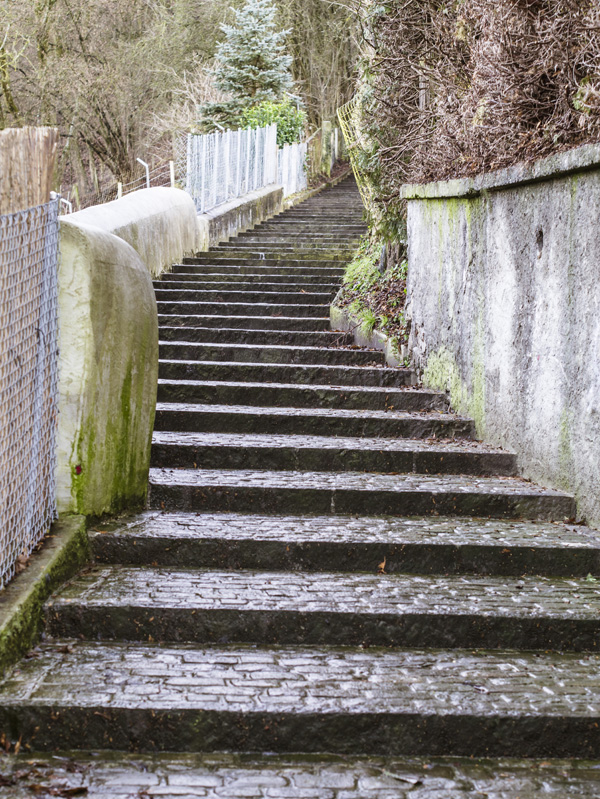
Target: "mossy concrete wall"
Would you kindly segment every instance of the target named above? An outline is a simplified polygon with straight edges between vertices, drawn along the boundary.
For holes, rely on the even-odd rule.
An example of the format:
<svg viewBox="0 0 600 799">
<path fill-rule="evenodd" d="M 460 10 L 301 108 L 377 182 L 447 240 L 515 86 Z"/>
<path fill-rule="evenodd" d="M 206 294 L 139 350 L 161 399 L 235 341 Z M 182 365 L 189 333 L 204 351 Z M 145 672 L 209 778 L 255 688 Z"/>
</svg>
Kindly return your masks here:
<svg viewBox="0 0 600 799">
<path fill-rule="evenodd" d="M 455 409 L 474 416 L 480 437 L 518 452 L 523 474 L 544 484 L 574 492 L 580 512 L 592 525 L 600 525 L 600 146 L 588 146 L 543 161 L 470 180 L 404 187 L 403 193 L 408 202 L 408 313 L 412 321 L 410 349 L 426 386 L 448 390 Z"/>
<path fill-rule="evenodd" d="M 144 503 L 146 496 L 151 437 L 155 411 L 158 365 L 158 329 L 156 303 L 150 274 L 136 251 L 119 237 L 79 222 L 74 216 L 61 220 L 59 283 L 59 320 L 60 328 L 57 499 L 59 512 L 97 516 Z"/>
</svg>

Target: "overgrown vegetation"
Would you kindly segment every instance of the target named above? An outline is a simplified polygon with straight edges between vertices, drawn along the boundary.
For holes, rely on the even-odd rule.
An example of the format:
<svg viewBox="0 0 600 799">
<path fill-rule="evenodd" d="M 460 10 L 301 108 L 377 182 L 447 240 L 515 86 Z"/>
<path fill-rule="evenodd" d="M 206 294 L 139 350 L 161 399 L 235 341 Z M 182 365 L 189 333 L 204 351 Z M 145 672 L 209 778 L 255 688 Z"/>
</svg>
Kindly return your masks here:
<svg viewBox="0 0 600 799">
<path fill-rule="evenodd" d="M 373 147 L 370 153 L 370 167 L 383 202 L 393 201 L 401 184 L 466 176 L 543 156 L 584 143 L 600 141 L 600 7 L 597 0 L 389 0 L 385 4 L 361 3 L 365 39 L 368 49 L 364 70 L 365 90 L 364 115 Z"/>
<path fill-rule="evenodd" d="M 359 247 L 355 256 L 346 269 L 342 288 L 336 299 L 336 305 L 347 310 L 360 324 L 364 332 L 369 333 L 376 329 L 391 337 L 399 351 L 401 344 L 407 343 L 409 328 L 404 312 L 406 295 L 407 262 L 404 258 L 396 257 L 382 264 L 382 248 L 371 239 L 364 238 Z"/>
<path fill-rule="evenodd" d="M 277 124 L 277 143 L 280 148 L 285 144 L 291 144 L 302 140 L 302 136 L 306 125 L 306 113 L 289 100 L 278 103 L 267 101 L 260 104 L 246 109 L 242 115 L 241 121 L 242 127 L 262 127 L 273 123 Z"/>
</svg>

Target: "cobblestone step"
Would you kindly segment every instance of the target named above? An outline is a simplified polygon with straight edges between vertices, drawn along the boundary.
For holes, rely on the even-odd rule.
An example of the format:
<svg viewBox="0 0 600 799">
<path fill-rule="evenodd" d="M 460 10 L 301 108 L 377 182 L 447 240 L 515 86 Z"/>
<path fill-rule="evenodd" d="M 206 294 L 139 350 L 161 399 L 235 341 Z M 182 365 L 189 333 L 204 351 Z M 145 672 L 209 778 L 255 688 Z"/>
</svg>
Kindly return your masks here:
<svg viewBox="0 0 600 799">
<path fill-rule="evenodd" d="M 265 282 L 264 277 L 258 276 L 252 281 L 243 276 L 239 280 L 235 279 L 222 282 L 212 281 L 206 277 L 198 279 L 197 275 L 181 275 L 171 274 L 165 275 L 160 284 L 163 289 L 189 289 L 199 291 L 235 291 L 242 292 L 255 290 L 259 282 L 261 291 L 269 294 L 280 291 L 286 293 L 300 293 L 313 292 L 331 294 L 339 289 L 338 283 L 316 281 L 312 282 L 301 281 L 291 282 L 289 278 L 274 276 L 273 282 Z"/>
<path fill-rule="evenodd" d="M 386 573 L 449 574 L 475 574 L 520 577 L 526 574 L 586 578 L 593 586 L 595 577 L 600 576 L 600 534 L 585 527 L 543 522 L 525 522 L 447 517 L 322 516 L 308 515 L 301 516 L 222 513 L 147 513 L 96 525 L 89 535 L 95 560 L 100 563 L 144 566 L 153 563 L 160 567 L 305 571 L 376 572 L 382 562 Z"/>
<path fill-rule="evenodd" d="M 405 448 L 412 445 L 402 439 L 430 439 L 416 443 L 425 451 L 447 452 L 450 458 L 453 451 L 507 456 L 505 463 L 514 463 L 514 455 L 468 440 L 474 436 L 475 428 L 471 419 L 448 413 L 388 411 L 315 408 L 301 409 L 283 406 L 265 407 L 187 403 L 161 403 L 157 405 L 155 431 L 164 431 L 263 434 L 276 435 L 275 441 L 284 448 L 291 446 L 288 440 L 279 436 L 299 435 L 298 446 L 359 449 L 381 451 Z M 324 440 L 323 436 L 347 436 L 348 440 L 340 438 Z M 187 438 L 182 436 L 181 445 L 188 446 Z M 461 440 L 455 442 L 451 440 L 457 437 Z"/>
<path fill-rule="evenodd" d="M 193 327 L 186 324 L 189 318 L 179 318 L 183 324 L 169 326 L 162 324 L 160 328 L 160 336 L 163 341 L 175 341 L 212 343 L 218 340 L 219 344 L 241 343 L 245 345 L 316 347 L 353 346 L 353 337 L 351 333 L 332 331 L 304 331 L 255 330 L 219 328 L 217 332 L 214 328 Z"/>
<path fill-rule="evenodd" d="M 311 645 L 559 650 L 588 652 L 600 650 L 600 585 L 581 579 L 530 577 L 433 576 L 377 574 L 375 563 L 372 574 L 190 570 L 112 566 L 95 567 L 79 577 L 45 605 L 46 632 L 55 637 L 107 640 L 201 643 L 231 643 Z"/>
<path fill-rule="evenodd" d="M 308 291 L 293 291 L 239 290 L 235 285 L 225 290 L 209 290 L 202 287 L 198 288 L 192 286 L 185 288 L 156 288 L 155 293 L 158 301 L 173 301 L 213 303 L 223 303 L 227 306 L 233 303 L 242 303 L 248 305 L 261 305 L 265 304 L 278 307 L 290 305 L 328 305 L 331 298 L 331 291 L 322 292 L 314 290 Z"/>
<path fill-rule="evenodd" d="M 269 470 L 324 472 L 374 472 L 378 473 L 490 475 L 513 476 L 516 472 L 516 457 L 512 454 L 473 442 L 458 442 L 433 444 L 421 440 L 389 438 L 385 439 L 328 437 L 323 435 L 303 435 L 224 433 L 168 431 L 161 431 L 159 423 L 153 436 L 152 451 L 152 465 L 159 467 L 186 468 L 206 468 L 230 470 L 243 469 L 262 469 L 267 463 Z M 193 423 L 196 419 L 173 421 L 173 428 Z"/>
<path fill-rule="evenodd" d="M 159 314 L 185 314 L 208 315 L 255 316 L 263 319 L 285 315 L 297 317 L 327 317 L 329 312 L 329 304 L 289 303 L 284 304 L 279 302 L 267 303 L 268 302 L 255 303 L 247 301 L 237 302 L 228 302 L 192 300 L 186 301 L 182 300 L 176 301 L 162 300 L 158 297 L 156 302 Z"/>
<path fill-rule="evenodd" d="M 178 306 L 180 313 L 167 313 L 159 312 L 158 316 L 160 329 L 163 325 L 177 325 L 194 326 L 217 329 L 262 330 L 267 326 L 271 330 L 310 332 L 329 331 L 329 318 L 325 316 L 308 317 L 286 316 L 269 317 L 268 319 L 258 316 L 236 316 L 216 314 L 205 315 L 185 312 L 189 309 Z"/>
<path fill-rule="evenodd" d="M 134 754 L 63 752 L 53 755 L 38 753 L 22 755 L 4 755 L 0 764 L 0 798 L 5 799 L 31 799 L 32 786 L 45 786 L 51 796 L 75 796 L 77 791 L 91 799 L 131 799 L 135 797 L 163 797 L 167 799 L 231 799 L 238 796 L 247 799 L 471 799 L 532 799 L 541 795 L 556 799 L 596 799 L 600 794 L 599 763 L 595 761 L 546 759 L 489 758 L 475 760 L 468 758 L 378 757 L 223 754 Z"/>
<path fill-rule="evenodd" d="M 149 507 L 156 510 L 219 511 L 269 513 L 303 513 L 372 514 L 375 507 L 380 514 L 409 516 L 435 514 L 503 518 L 553 520 L 561 521 L 575 517 L 575 504 L 572 496 L 515 478 L 452 476 L 437 476 L 255 470 L 220 471 L 216 470 L 151 468 L 150 472 Z"/>
<path fill-rule="evenodd" d="M 274 345 L 218 342 L 214 341 L 221 336 L 214 335 L 211 342 L 159 341 L 159 354 L 161 359 L 170 360 L 181 359 L 186 360 L 242 362 L 251 363 L 312 364 L 347 365 L 355 366 L 366 365 L 385 365 L 385 356 L 381 351 L 312 346 Z"/>
<path fill-rule="evenodd" d="M 332 408 L 344 410 L 391 410 L 417 412 L 430 410 L 437 411 L 446 411 L 448 406 L 445 395 L 439 392 L 407 387 L 393 388 L 384 388 L 364 386 L 334 386 L 315 383 L 299 385 L 281 383 L 186 380 L 159 379 L 158 398 L 160 402 L 245 405 L 260 406 L 277 406 L 301 408 Z"/>
<path fill-rule="evenodd" d="M 184 258 L 182 264 L 177 264 L 173 267 L 176 272 L 185 271 L 196 273 L 207 273 L 211 270 L 221 272 L 238 270 L 242 272 L 254 273 L 258 270 L 263 269 L 270 272 L 275 271 L 280 274 L 331 274 L 343 277 L 346 261 L 345 259 L 338 261 L 334 259 L 323 260 L 315 259 L 308 259 L 248 258 L 246 253 L 241 257 L 235 258 L 223 252 L 219 258 L 213 258 L 211 253 L 200 253 L 192 258 Z"/>
<path fill-rule="evenodd" d="M 238 645 L 206 647 L 80 642 L 67 639 L 40 646 L 0 687 L 0 728 L 31 750 L 98 749 L 201 751 L 336 752 L 340 754 L 505 756 L 598 758 L 600 754 L 600 655 L 523 653 L 495 651 L 350 649 L 294 647 L 256 648 Z"/>
<path fill-rule="evenodd" d="M 394 387 L 410 384 L 413 378 L 412 372 L 407 369 L 387 369 L 382 367 L 319 365 L 269 363 L 271 364 L 227 362 L 169 360 L 160 360 L 159 365 L 159 376 L 164 379 L 189 379 L 241 381 L 246 380 L 250 382 L 313 383 L 328 385 L 352 385 Z"/>
</svg>

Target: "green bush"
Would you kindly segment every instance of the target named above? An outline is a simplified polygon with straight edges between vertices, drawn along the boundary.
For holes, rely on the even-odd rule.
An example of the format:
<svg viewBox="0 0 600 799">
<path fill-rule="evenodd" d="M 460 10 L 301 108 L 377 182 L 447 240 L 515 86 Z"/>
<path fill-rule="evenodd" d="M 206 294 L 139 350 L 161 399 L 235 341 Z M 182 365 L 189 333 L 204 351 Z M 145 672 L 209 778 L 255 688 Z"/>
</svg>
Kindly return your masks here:
<svg viewBox="0 0 600 799">
<path fill-rule="evenodd" d="M 280 148 L 285 144 L 291 144 L 301 140 L 306 121 L 306 115 L 304 111 L 298 108 L 288 99 L 279 103 L 265 101 L 249 108 L 245 109 L 242 115 L 242 126 L 253 128 L 263 127 L 275 123 L 277 124 L 277 143 Z"/>
</svg>

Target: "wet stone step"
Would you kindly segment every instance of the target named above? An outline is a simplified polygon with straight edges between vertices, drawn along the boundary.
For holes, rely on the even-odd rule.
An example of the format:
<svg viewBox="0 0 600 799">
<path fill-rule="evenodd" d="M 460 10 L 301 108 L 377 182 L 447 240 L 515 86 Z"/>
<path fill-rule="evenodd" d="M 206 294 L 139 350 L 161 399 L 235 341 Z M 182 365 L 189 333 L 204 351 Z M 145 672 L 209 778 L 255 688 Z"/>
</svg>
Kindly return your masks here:
<svg viewBox="0 0 600 799">
<path fill-rule="evenodd" d="M 158 297 L 157 304 L 159 314 L 180 314 L 250 316 L 263 318 L 282 316 L 308 317 L 323 316 L 329 316 L 329 304 L 289 303 L 245 302 L 192 301 L 176 301 L 162 300 Z"/>
<path fill-rule="evenodd" d="M 257 316 L 235 316 L 216 314 L 205 315 L 192 313 L 174 314 L 158 313 L 159 326 L 176 324 L 216 329 L 263 330 L 266 326 L 273 331 L 294 331 L 307 332 L 326 331 L 330 330 L 329 318 L 324 316 L 315 317 L 282 316 L 265 318 Z"/>
<path fill-rule="evenodd" d="M 129 799 L 146 796 L 193 799 L 230 799 L 241 796 L 247 799 L 430 799 L 467 799 L 487 797 L 507 799 L 527 799 L 542 795 L 557 798 L 597 799 L 600 794 L 599 762 L 595 761 L 540 759 L 398 758 L 283 755 L 213 754 L 134 754 L 61 752 L 54 756 L 39 752 L 25 755 L 4 755 L 0 764 L 0 799 L 31 799 L 31 785 L 44 785 L 51 796 L 74 796 L 76 791 L 90 799 Z"/>
<path fill-rule="evenodd" d="M 222 303 L 228 306 L 233 303 L 241 303 L 247 305 L 285 306 L 290 305 L 324 305 L 328 303 L 332 292 L 302 291 L 269 291 L 257 290 L 241 291 L 235 287 L 225 290 L 214 291 L 202 288 L 173 288 L 159 287 L 154 290 L 158 301 L 179 301 L 189 302 L 200 301 L 204 303 Z"/>
<path fill-rule="evenodd" d="M 583 527 L 552 523 L 442 517 L 323 516 L 307 515 L 300 516 L 221 513 L 146 513 L 96 525 L 89 533 L 95 562 L 141 566 L 153 563 L 161 567 L 306 571 L 377 572 L 383 562 L 385 573 L 449 574 L 530 575 L 594 577 L 600 576 L 600 538 L 596 532 Z"/>
<path fill-rule="evenodd" d="M 259 288 L 262 293 L 273 293 L 281 291 L 286 293 L 303 294 L 312 292 L 329 294 L 338 290 L 340 284 L 336 282 L 322 282 L 318 281 L 310 282 L 302 281 L 290 282 L 290 279 L 276 279 L 269 283 L 271 279 L 259 276 L 253 280 L 249 280 L 244 277 L 240 279 L 228 280 L 221 282 L 210 280 L 205 277 L 199 280 L 197 275 L 180 275 L 170 274 L 165 276 L 159 281 L 155 281 L 155 287 L 165 289 L 178 289 L 204 291 L 255 291 Z"/>
<path fill-rule="evenodd" d="M 372 574 L 192 570 L 98 566 L 81 575 L 45 605 L 46 632 L 53 637 L 189 643 L 233 643 L 356 646 L 511 649 L 577 651 L 600 650 L 600 584 L 578 579 L 535 577 L 448 576 L 399 574 L 378 574 L 374 563 Z"/>
<path fill-rule="evenodd" d="M 151 464 L 159 467 L 229 469 L 267 469 L 272 470 L 322 472 L 357 472 L 486 475 L 514 475 L 516 471 L 516 457 L 512 454 L 490 448 L 474 442 L 430 443 L 420 440 L 328 437 L 321 435 L 266 435 L 159 431 L 154 431 Z"/>
<path fill-rule="evenodd" d="M 21 741 L 21 747 L 33 750 L 88 749 L 197 752 L 203 751 L 336 752 L 340 754 L 497 756 L 598 758 L 600 754 L 600 655 L 523 653 L 497 651 L 353 649 L 329 647 L 270 647 L 133 644 L 80 642 L 67 639 L 43 645 L 6 678 L 0 687 L 0 727 L 7 740 Z"/>
<path fill-rule="evenodd" d="M 298 385 L 281 383 L 185 380 L 158 379 L 158 400 L 162 402 L 241 405 L 265 407 L 270 406 L 321 409 L 331 408 L 345 410 L 390 410 L 420 412 L 431 410 L 447 411 L 447 403 L 444 393 L 406 387 L 398 388 L 385 388 L 360 386 L 347 387 L 314 384 L 310 385 Z"/>
<path fill-rule="evenodd" d="M 160 360 L 159 365 L 159 376 L 163 379 L 183 379 L 240 381 L 301 384 L 314 383 L 325 385 L 352 385 L 394 387 L 410 384 L 413 379 L 413 373 L 407 369 L 389 369 L 384 367 L 319 365 L 295 364 L 291 365 L 274 363 L 266 364 L 223 362 L 172 360 Z"/>
<path fill-rule="evenodd" d="M 332 274 L 343 276 L 346 262 L 345 258 L 339 261 L 332 259 L 323 260 L 315 259 L 308 259 L 250 258 L 245 254 L 241 257 L 225 257 L 213 258 L 211 253 L 199 253 L 196 257 L 183 259 L 183 263 L 174 265 L 175 271 L 207 272 L 210 268 L 216 271 L 235 271 L 236 268 L 242 272 L 255 272 L 260 269 L 270 272 L 275 271 L 280 274 Z"/>
<path fill-rule="evenodd" d="M 214 343 L 218 341 L 219 345 L 229 343 L 238 343 L 248 345 L 311 347 L 351 346 L 353 342 L 353 334 L 334 331 L 301 332 L 270 330 L 252 330 L 219 328 L 221 329 L 188 326 L 190 317 L 184 317 L 177 320 L 180 324 L 174 320 L 171 326 L 161 324 L 159 333 L 162 341 L 176 341 Z"/>
<path fill-rule="evenodd" d="M 255 345 L 236 342 L 237 343 L 193 343 L 185 341 L 159 341 L 159 357 L 166 360 L 182 359 L 189 361 L 193 360 L 210 361 L 230 361 L 252 363 L 314 364 L 363 365 L 384 365 L 385 357 L 380 351 L 311 346 Z"/>
<path fill-rule="evenodd" d="M 302 409 L 291 407 L 262 407 L 231 405 L 164 403 L 157 404 L 155 431 L 226 432 L 277 434 L 275 439 L 262 438 L 266 445 L 291 446 L 289 439 L 280 437 L 296 434 L 304 437 L 304 443 L 298 439 L 298 446 L 339 447 L 349 446 L 369 450 L 403 449 L 410 445 L 400 439 L 430 439 L 426 444 L 421 441 L 421 446 L 435 449 L 438 443 L 440 452 L 453 450 L 454 444 L 447 439 L 461 438 L 456 444 L 456 452 L 494 453 L 508 456 L 505 464 L 514 463 L 514 456 L 474 441 L 466 441 L 474 436 L 475 430 L 472 420 L 449 413 L 426 413 L 395 411 L 380 411 L 318 408 Z M 349 441 L 339 438 L 327 441 L 320 438 L 314 443 L 309 436 L 350 436 Z M 182 439 L 181 444 L 186 447 L 186 440 Z"/>
<path fill-rule="evenodd" d="M 521 479 L 489 477 L 369 474 L 350 472 L 323 472 L 244 470 L 228 471 L 216 470 L 152 468 L 150 472 L 149 508 L 156 510 L 213 511 L 287 513 L 372 514 L 374 507 L 382 515 L 442 515 L 565 521 L 575 517 L 575 503 L 573 497 L 558 491 L 542 488 Z"/>
<path fill-rule="evenodd" d="M 161 324 L 159 330 L 160 339 L 165 342 L 172 341 L 213 343 L 217 346 L 224 344 L 238 344 L 249 345 L 311 347 L 321 348 L 344 347 L 360 349 L 354 345 L 352 333 L 327 330 L 319 331 L 286 331 L 272 330 L 267 328 L 250 330 L 235 328 L 230 329 L 224 328 L 217 330 L 209 327 L 205 328 L 187 325 L 190 317 L 182 317 L 170 324 Z"/>
</svg>

